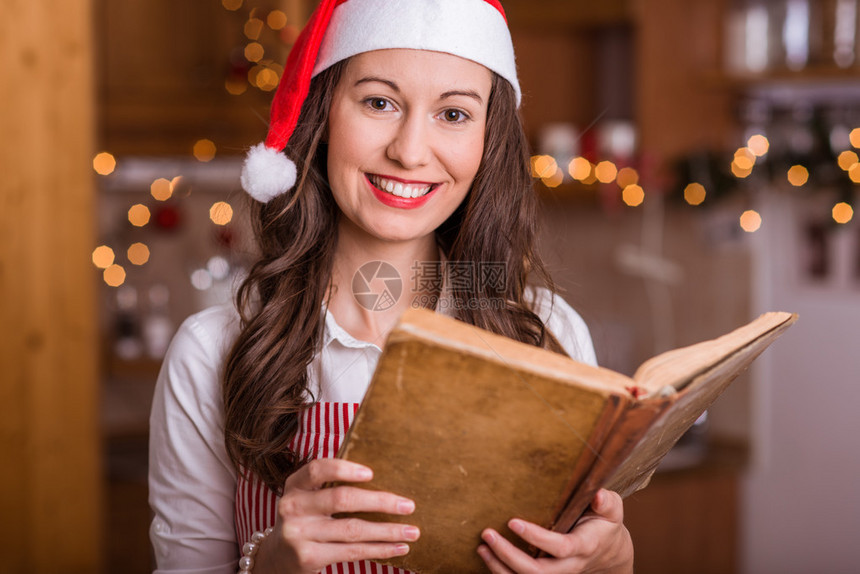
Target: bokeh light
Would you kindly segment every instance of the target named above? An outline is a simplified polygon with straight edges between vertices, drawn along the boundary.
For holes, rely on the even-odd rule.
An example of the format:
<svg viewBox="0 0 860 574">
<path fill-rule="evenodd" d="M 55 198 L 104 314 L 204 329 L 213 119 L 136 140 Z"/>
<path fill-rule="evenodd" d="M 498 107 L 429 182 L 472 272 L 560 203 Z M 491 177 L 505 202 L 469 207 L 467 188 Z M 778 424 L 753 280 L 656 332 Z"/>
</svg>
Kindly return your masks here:
<svg viewBox="0 0 860 574">
<path fill-rule="evenodd" d="M 279 10 L 273 10 L 268 14 L 267 19 L 267 25 L 273 30 L 281 30 L 286 26 L 288 19 L 286 15 L 283 11 Z"/>
<path fill-rule="evenodd" d="M 94 157 L 93 162 L 93 167 L 97 174 L 104 176 L 109 175 L 115 171 L 116 165 L 116 161 L 114 156 L 107 152 L 101 152 Z"/>
<path fill-rule="evenodd" d="M 757 157 L 761 157 L 767 154 L 770 146 L 769 141 L 764 135 L 757 134 L 750 137 L 747 143 L 749 150 Z"/>
<path fill-rule="evenodd" d="M 137 227 L 143 227 L 149 223 L 151 216 L 149 208 L 142 204 L 135 204 L 128 210 L 128 219 L 131 224 Z"/>
<path fill-rule="evenodd" d="M 115 262 L 115 253 L 110 247 L 103 245 L 94 249 L 92 256 L 92 260 L 95 266 L 101 269 L 106 269 Z"/>
<path fill-rule="evenodd" d="M 140 266 L 145 264 L 149 261 L 150 255 L 150 249 L 146 244 L 137 242 L 128 247 L 127 254 L 128 259 L 132 264 Z"/>
<path fill-rule="evenodd" d="M 745 232 L 752 233 L 758 231 L 762 224 L 762 219 L 759 213 L 754 210 L 746 210 L 740 217 L 740 226 Z"/>
<path fill-rule="evenodd" d="M 618 172 L 615 164 L 610 161 L 600 161 L 595 168 L 595 175 L 600 182 L 607 184 L 615 181 Z"/>
<path fill-rule="evenodd" d="M 860 162 L 851 167 L 848 171 L 849 178 L 853 181 L 852 182 L 860 184 Z"/>
<path fill-rule="evenodd" d="M 247 91 L 248 84 L 246 80 L 240 77 L 231 76 L 225 80 L 225 90 L 230 94 L 236 96 L 243 94 Z"/>
<path fill-rule="evenodd" d="M 684 194 L 685 201 L 690 205 L 697 206 L 704 202 L 706 195 L 706 190 L 702 184 L 694 182 L 685 187 Z"/>
<path fill-rule="evenodd" d="M 125 268 L 117 264 L 113 264 L 104 270 L 103 274 L 103 278 L 106 284 L 112 287 L 119 287 L 125 282 L 126 276 Z"/>
<path fill-rule="evenodd" d="M 620 188 L 624 188 L 630 185 L 634 185 L 639 183 L 639 175 L 636 169 L 629 167 L 624 167 L 617 172 L 616 182 Z"/>
<path fill-rule="evenodd" d="M 643 188 L 637 184 L 626 186 L 622 192 L 622 199 L 625 204 L 631 207 L 636 207 L 642 204 L 645 196 Z"/>
<path fill-rule="evenodd" d="M 787 178 L 790 184 L 796 187 L 804 186 L 809 180 L 809 174 L 808 169 L 801 165 L 794 165 L 788 170 Z"/>
<path fill-rule="evenodd" d="M 731 166 L 732 173 L 739 178 L 746 178 L 750 176 L 752 172 L 752 168 L 747 169 L 743 169 L 738 166 L 734 161 Z"/>
<path fill-rule="evenodd" d="M 851 131 L 849 136 L 850 140 L 852 146 L 856 148 L 860 148 L 860 128 L 856 128 Z"/>
<path fill-rule="evenodd" d="M 263 59 L 265 54 L 265 50 L 263 46 L 258 42 L 251 42 L 245 47 L 244 52 L 245 58 L 250 62 L 258 62 Z"/>
<path fill-rule="evenodd" d="M 211 140 L 205 139 L 201 139 L 196 142 L 193 147 L 193 156 L 199 161 L 204 162 L 208 162 L 214 159 L 217 150 L 215 144 Z"/>
<path fill-rule="evenodd" d="M 222 0 L 222 6 L 226 9 L 232 11 L 236 11 L 240 9 L 243 4 L 243 0 Z"/>
<path fill-rule="evenodd" d="M 159 201 L 165 201 L 171 197 L 173 192 L 173 186 L 170 180 L 163 178 L 157 178 L 151 185 L 150 191 L 153 198 Z"/>
<path fill-rule="evenodd" d="M 841 169 L 845 171 L 849 171 L 860 159 L 856 153 L 850 150 L 846 150 L 841 153 L 838 157 L 838 163 Z"/>
<path fill-rule="evenodd" d="M 568 171 L 572 178 L 578 181 L 584 181 L 592 175 L 593 167 L 590 161 L 583 157 L 576 157 L 568 164 Z"/>
<path fill-rule="evenodd" d="M 557 167 L 556 168 L 555 172 L 549 176 L 542 178 L 544 185 L 550 188 L 555 188 L 559 186 L 563 183 L 564 175 L 563 171 Z"/>
<path fill-rule="evenodd" d="M 850 222 L 853 218 L 854 212 L 852 206 L 844 202 L 839 202 L 832 209 L 832 217 L 836 223 L 843 224 Z"/>
<path fill-rule="evenodd" d="M 756 156 L 748 147 L 742 147 L 737 150 L 734 156 L 733 165 L 735 165 L 742 171 L 750 170 L 754 167 L 756 160 Z"/>
<path fill-rule="evenodd" d="M 263 29 L 264 23 L 263 21 L 257 18 L 251 17 L 245 24 L 244 29 L 244 33 L 246 37 L 250 40 L 257 40 L 259 37 Z"/>
<path fill-rule="evenodd" d="M 558 170 L 558 166 L 556 161 L 552 156 L 546 155 L 539 155 L 531 157 L 531 169 L 533 177 L 542 179 L 553 176 Z"/>
<path fill-rule="evenodd" d="M 223 202 L 217 202 L 211 206 L 209 213 L 211 221 L 217 225 L 227 225 L 233 219 L 233 208 L 229 203 L 221 201 Z"/>
</svg>

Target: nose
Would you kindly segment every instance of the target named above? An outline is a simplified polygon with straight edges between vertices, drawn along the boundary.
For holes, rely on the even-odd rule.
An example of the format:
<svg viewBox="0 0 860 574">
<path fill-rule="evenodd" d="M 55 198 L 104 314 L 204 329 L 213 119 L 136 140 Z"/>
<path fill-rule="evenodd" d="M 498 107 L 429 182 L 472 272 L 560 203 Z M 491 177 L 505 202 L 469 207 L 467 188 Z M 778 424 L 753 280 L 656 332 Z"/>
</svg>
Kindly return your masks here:
<svg viewBox="0 0 860 574">
<path fill-rule="evenodd" d="M 428 164 L 431 154 L 431 143 L 429 139 L 430 135 L 427 123 L 420 113 L 406 113 L 397 127 L 387 148 L 387 157 L 407 169 L 413 169 Z"/>
</svg>

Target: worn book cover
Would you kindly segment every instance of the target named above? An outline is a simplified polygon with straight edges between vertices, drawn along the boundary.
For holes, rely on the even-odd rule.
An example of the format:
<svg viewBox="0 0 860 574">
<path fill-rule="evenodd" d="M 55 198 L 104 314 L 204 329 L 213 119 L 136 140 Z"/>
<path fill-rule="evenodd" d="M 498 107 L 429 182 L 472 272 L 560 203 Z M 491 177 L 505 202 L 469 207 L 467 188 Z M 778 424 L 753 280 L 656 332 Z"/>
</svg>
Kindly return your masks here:
<svg viewBox="0 0 860 574">
<path fill-rule="evenodd" d="M 407 555 L 385 562 L 415 572 L 482 572 L 486 568 L 476 552 L 482 530 L 488 526 L 507 534 L 506 521 L 515 516 L 561 531 L 569 531 L 600 487 L 607 486 L 625 495 L 644 485 L 663 456 L 694 421 L 747 365 L 797 318 L 789 313 L 769 313 L 740 329 L 715 340 L 662 354 L 645 363 L 632 378 L 603 368 L 582 364 L 562 355 L 504 338 L 428 310 L 409 310 L 388 337 L 369 389 L 337 456 L 371 466 L 376 476 L 366 487 L 394 492 L 416 500 L 416 512 L 408 517 L 365 515 L 371 519 L 417 524 L 423 533 Z"/>
</svg>

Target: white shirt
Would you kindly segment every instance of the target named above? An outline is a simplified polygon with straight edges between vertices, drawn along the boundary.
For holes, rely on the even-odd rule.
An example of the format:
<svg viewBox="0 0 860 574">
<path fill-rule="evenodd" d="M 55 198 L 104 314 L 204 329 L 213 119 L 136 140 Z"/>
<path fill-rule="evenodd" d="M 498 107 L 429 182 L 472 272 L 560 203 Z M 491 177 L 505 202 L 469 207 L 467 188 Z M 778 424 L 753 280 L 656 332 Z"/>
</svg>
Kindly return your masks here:
<svg viewBox="0 0 860 574">
<path fill-rule="evenodd" d="M 179 329 L 170 346 L 157 381 L 150 420 L 149 499 L 154 515 L 150 530 L 157 566 L 156 573 L 208 574 L 236 572 L 239 550 L 234 525 L 237 474 L 225 448 L 223 404 L 221 394 L 223 369 L 227 354 L 239 331 L 239 317 L 232 305 L 209 308 L 188 318 Z M 362 400 L 381 352 L 380 346 L 356 339 L 339 326 L 330 313 L 326 313 L 322 349 L 309 366 L 309 385 L 320 402 L 358 403 Z M 579 315 L 560 297 L 542 288 L 536 290 L 535 311 L 570 356 L 582 362 L 596 364 L 595 354 L 587 327 Z"/>
</svg>

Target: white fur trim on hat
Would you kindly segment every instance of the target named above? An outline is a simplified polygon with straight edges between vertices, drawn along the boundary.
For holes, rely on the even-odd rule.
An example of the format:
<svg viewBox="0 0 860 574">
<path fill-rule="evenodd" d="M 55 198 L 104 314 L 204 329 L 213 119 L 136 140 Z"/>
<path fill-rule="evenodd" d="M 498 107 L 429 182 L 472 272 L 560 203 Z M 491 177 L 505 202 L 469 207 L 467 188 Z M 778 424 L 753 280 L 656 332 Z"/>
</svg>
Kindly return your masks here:
<svg viewBox="0 0 860 574">
<path fill-rule="evenodd" d="M 283 152 L 267 147 L 263 142 L 252 147 L 248 152 L 245 159 L 240 177 L 242 186 L 252 197 L 258 201 L 266 203 L 275 197 L 286 192 L 295 185 L 297 177 L 296 165 Z"/>
<path fill-rule="evenodd" d="M 521 92 L 517 77 L 514 49 L 507 24 L 501 12 L 485 0 L 399 0 L 395 3 L 388 0 L 350 0 L 338 6 L 334 13 L 322 43 L 313 74 L 317 74 L 339 61 L 364 52 L 383 49 L 401 48 L 427 50 L 448 53 L 479 63 L 506 79 L 514 87 L 518 106 L 521 100 Z"/>
</svg>

